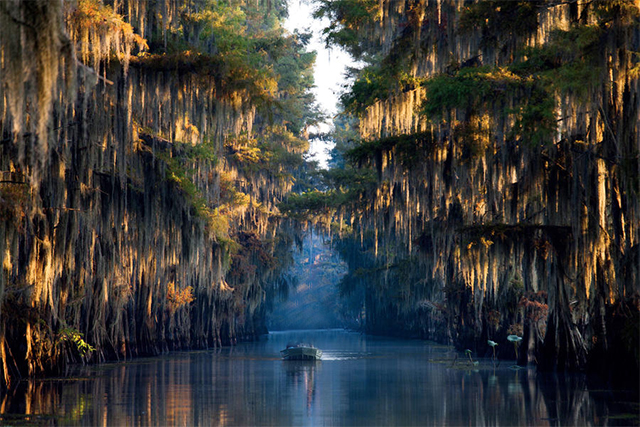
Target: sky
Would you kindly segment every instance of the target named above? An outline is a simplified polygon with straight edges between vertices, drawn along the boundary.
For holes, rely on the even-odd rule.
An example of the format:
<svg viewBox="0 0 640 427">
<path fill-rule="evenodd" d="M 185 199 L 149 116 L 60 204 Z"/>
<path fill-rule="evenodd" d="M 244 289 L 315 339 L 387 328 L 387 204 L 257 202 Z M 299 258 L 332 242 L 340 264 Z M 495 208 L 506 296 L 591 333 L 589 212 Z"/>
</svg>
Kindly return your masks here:
<svg viewBox="0 0 640 427">
<path fill-rule="evenodd" d="M 327 49 L 322 38 L 322 30 L 328 21 L 315 20 L 312 16 L 314 8 L 311 0 L 289 0 L 289 16 L 284 25 L 287 30 L 293 32 L 296 28 L 300 31 L 313 31 L 313 36 L 307 49 L 317 52 L 316 65 L 314 75 L 316 86 L 313 91 L 319 104 L 329 117 L 326 122 L 319 126 L 319 131 L 326 132 L 331 128 L 331 119 L 338 112 L 337 105 L 342 86 L 345 82 L 344 74 L 347 66 L 353 63 L 352 58 L 345 52 L 338 48 Z M 312 159 L 318 160 L 321 167 L 327 168 L 327 157 L 326 150 L 332 148 L 333 144 L 331 141 L 321 141 L 313 140 L 311 144 L 310 152 L 313 156 Z"/>
</svg>

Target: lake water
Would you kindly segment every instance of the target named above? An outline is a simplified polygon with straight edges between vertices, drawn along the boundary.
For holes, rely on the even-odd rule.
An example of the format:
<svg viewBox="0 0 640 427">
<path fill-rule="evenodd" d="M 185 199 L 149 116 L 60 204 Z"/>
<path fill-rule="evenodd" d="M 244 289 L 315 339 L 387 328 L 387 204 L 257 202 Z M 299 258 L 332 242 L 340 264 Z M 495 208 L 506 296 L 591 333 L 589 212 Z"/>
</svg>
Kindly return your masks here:
<svg viewBox="0 0 640 427">
<path fill-rule="evenodd" d="M 339 330 L 274 332 L 258 341 L 215 350 L 173 353 L 165 356 L 83 368 L 80 376 L 69 378 L 25 381 L 14 391 L 1 397 L 0 424 L 92 425 L 323 426 L 373 426 L 446 425 L 463 426 L 506 425 L 638 425 L 640 406 L 636 392 L 589 389 L 586 377 L 579 375 L 541 375 L 532 369 L 514 369 L 511 361 L 503 361 L 495 368 L 490 359 L 479 359 L 476 366 L 450 348 L 423 341 L 374 337 Z M 321 361 L 282 361 L 279 352 L 288 342 L 308 341 L 325 351 Z"/>
</svg>

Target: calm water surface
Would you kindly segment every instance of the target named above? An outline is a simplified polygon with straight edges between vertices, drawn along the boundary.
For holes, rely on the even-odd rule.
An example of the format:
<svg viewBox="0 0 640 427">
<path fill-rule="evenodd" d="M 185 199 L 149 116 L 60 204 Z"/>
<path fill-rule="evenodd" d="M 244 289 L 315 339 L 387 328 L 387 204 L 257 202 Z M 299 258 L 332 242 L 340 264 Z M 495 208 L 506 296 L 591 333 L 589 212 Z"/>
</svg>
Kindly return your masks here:
<svg viewBox="0 0 640 427">
<path fill-rule="evenodd" d="M 494 368 L 490 360 L 480 359 L 479 366 L 472 366 L 459 355 L 450 349 L 427 342 L 373 337 L 342 331 L 293 331 L 272 333 L 259 341 L 211 351 L 175 353 L 166 356 L 86 368 L 79 377 L 23 382 L 17 390 L 2 397 L 0 424 L 105 425 L 365 426 L 451 425 L 458 426 L 509 425 L 638 425 L 640 406 L 633 392 L 590 389 L 584 376 L 539 375 L 532 369 L 513 369 L 507 360 Z M 289 342 L 311 342 L 325 351 L 320 362 L 282 361 L 278 352 Z"/>
</svg>

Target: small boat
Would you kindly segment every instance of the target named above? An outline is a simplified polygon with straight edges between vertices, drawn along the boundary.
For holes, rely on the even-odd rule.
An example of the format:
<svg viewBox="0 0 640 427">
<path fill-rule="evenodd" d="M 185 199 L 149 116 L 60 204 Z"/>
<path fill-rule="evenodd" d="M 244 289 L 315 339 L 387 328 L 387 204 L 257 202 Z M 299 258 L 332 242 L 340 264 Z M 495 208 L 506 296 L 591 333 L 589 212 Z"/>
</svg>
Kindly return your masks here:
<svg viewBox="0 0 640 427">
<path fill-rule="evenodd" d="M 318 349 L 311 345 L 302 343 L 296 344 L 288 344 L 286 348 L 280 352 L 284 360 L 319 360 L 322 355 L 322 350 Z"/>
</svg>

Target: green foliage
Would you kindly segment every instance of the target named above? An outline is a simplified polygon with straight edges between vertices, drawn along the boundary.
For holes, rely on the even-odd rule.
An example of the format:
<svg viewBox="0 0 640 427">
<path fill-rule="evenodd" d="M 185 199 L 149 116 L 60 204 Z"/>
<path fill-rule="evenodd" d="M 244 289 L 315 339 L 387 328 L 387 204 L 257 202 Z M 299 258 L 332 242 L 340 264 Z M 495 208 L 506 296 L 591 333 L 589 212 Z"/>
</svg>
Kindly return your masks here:
<svg viewBox="0 0 640 427">
<path fill-rule="evenodd" d="M 229 219 L 227 214 L 228 208 L 248 204 L 248 196 L 237 191 L 233 185 L 222 174 L 220 183 L 223 205 L 214 209 L 210 207 L 209 202 L 203 193 L 193 181 L 191 177 L 192 171 L 186 164 L 206 160 L 217 162 L 217 158 L 213 151 L 213 147 L 206 143 L 200 148 L 187 145 L 177 144 L 183 150 L 179 150 L 174 147 L 173 151 L 158 151 L 156 157 L 166 164 L 166 179 L 177 187 L 191 206 L 194 215 L 204 221 L 207 231 L 218 241 L 229 239 Z"/>
<path fill-rule="evenodd" d="M 345 112 L 357 115 L 363 113 L 367 107 L 373 105 L 376 101 L 385 99 L 392 95 L 395 91 L 402 90 L 409 90 L 414 88 L 418 85 L 420 81 L 402 70 L 401 64 L 393 64 L 388 61 L 383 62 L 370 65 L 357 72 L 358 76 L 352 85 L 349 91 L 344 93 L 340 96 L 340 100 Z"/>
<path fill-rule="evenodd" d="M 584 98 L 601 79 L 602 66 L 597 59 L 605 39 L 603 21 L 623 18 L 624 13 L 634 16 L 638 15 L 637 8 L 628 1 L 606 3 L 601 1 L 593 5 L 600 19 L 599 24 L 577 25 L 566 31 L 556 30 L 551 37 L 551 41 L 543 46 L 512 49 L 512 63 L 503 67 L 485 66 L 460 68 L 450 73 L 441 74 L 425 80 L 417 79 L 404 71 L 411 54 L 404 45 L 410 38 L 411 31 L 402 32 L 388 56 L 380 59 L 368 58 L 371 64 L 355 72 L 357 76 L 349 91 L 342 95 L 341 100 L 346 113 L 361 115 L 366 108 L 378 101 L 387 99 L 395 93 L 422 85 L 426 88 L 427 96 L 420 112 L 432 120 L 447 119 L 453 110 L 464 111 L 467 121 L 482 113 L 509 115 L 513 117 L 514 125 L 508 137 L 534 146 L 548 143 L 557 128 L 555 113 L 555 93 L 568 94 Z M 539 8 L 545 6 L 540 2 L 483 1 L 468 6 L 461 15 L 460 24 L 463 31 L 481 29 L 484 47 L 494 47 L 503 41 L 512 41 L 529 35 L 537 30 Z M 331 17 L 335 23 L 326 31 L 334 37 L 330 41 L 355 48 L 351 43 L 362 43 L 355 33 L 349 38 L 345 32 L 337 34 L 337 30 L 367 26 L 375 20 L 375 7 L 367 8 L 367 2 L 323 2 L 317 15 Z M 367 143 L 353 152 L 354 157 L 362 159 L 366 152 L 376 150 L 375 143 Z M 469 148 L 480 148 L 479 144 L 471 144 Z M 347 42 L 338 40 L 339 37 L 347 38 Z"/>
<path fill-rule="evenodd" d="M 345 154 L 349 149 L 354 147 L 356 143 L 360 138 L 358 130 L 356 125 L 357 121 L 354 117 L 346 114 L 341 114 L 334 118 L 333 123 L 334 127 L 331 133 L 331 138 L 334 142 L 334 146 L 329 152 L 328 163 L 331 169 L 338 168 L 344 168 L 346 164 Z"/>
<path fill-rule="evenodd" d="M 322 177 L 322 185 L 317 185 L 312 189 L 299 193 L 291 193 L 278 207 L 285 216 L 305 221 L 321 221 L 331 226 L 332 216 L 338 211 L 349 208 L 356 209 L 358 203 L 362 202 L 362 195 L 376 187 L 377 180 L 374 171 L 366 167 L 356 167 L 345 163 L 339 167 L 335 167 L 323 172 Z M 344 230 L 344 224 L 335 224 L 340 230 Z M 323 187 L 324 191 L 316 189 Z"/>
<path fill-rule="evenodd" d="M 296 136 L 283 126 L 268 126 L 258 138 L 244 134 L 228 138 L 225 144 L 227 157 L 246 173 L 267 173 L 274 177 L 290 179 L 292 170 L 301 167 L 304 163 L 303 155 L 308 149 L 308 141 Z"/>
<path fill-rule="evenodd" d="M 215 85 L 218 97 L 241 92 L 244 98 L 262 106 L 271 106 L 278 98 L 287 99 L 288 106 L 280 108 L 297 111 L 302 118 L 301 122 L 295 123 L 293 131 L 297 133 L 313 119 L 309 119 L 305 105 L 298 100 L 305 96 L 313 85 L 312 68 L 316 54 L 304 51 L 309 38 L 297 35 L 286 35 L 277 18 L 286 12 L 286 6 L 283 1 L 262 3 L 221 2 L 209 0 L 193 4 L 189 1 L 178 7 L 178 12 L 169 26 L 162 31 L 158 28 L 150 43 L 152 53 L 135 58 L 134 65 L 158 71 L 169 71 L 182 74 L 193 74 L 199 77 L 203 85 Z M 293 118 L 294 114 L 290 113 L 288 117 Z M 307 97 L 306 101 L 313 101 Z"/>
<path fill-rule="evenodd" d="M 357 115 L 362 114 L 368 106 L 373 105 L 376 101 L 386 99 L 396 92 L 410 90 L 418 86 L 420 82 L 411 72 L 416 59 L 415 37 L 420 31 L 423 18 L 421 13 L 424 9 L 424 5 L 413 5 L 407 9 L 405 16 L 400 24 L 402 29 L 397 37 L 393 39 L 393 45 L 385 56 L 379 56 L 380 42 L 376 34 L 384 7 L 375 0 L 320 0 L 315 14 L 316 18 L 329 18 L 330 24 L 324 31 L 327 45 L 338 45 L 368 65 L 360 69 L 354 68 L 349 71 L 354 80 L 349 91 L 342 94 L 340 99 L 346 113 Z"/>
<path fill-rule="evenodd" d="M 316 53 L 306 51 L 311 34 L 301 34 L 296 32 L 286 40 L 286 44 L 282 48 L 282 53 L 278 58 L 273 68 L 278 77 L 278 101 L 277 109 L 271 111 L 273 121 L 280 120 L 290 132 L 299 136 L 307 127 L 318 123 L 323 117 L 315 103 L 314 96 L 310 91 L 314 85 L 313 68 L 316 58 Z"/>
<path fill-rule="evenodd" d="M 345 193 L 333 190 L 327 191 L 312 190 L 301 194 L 292 193 L 282 202 L 278 206 L 279 210 L 285 215 L 289 217 L 301 220 L 311 220 L 315 218 L 320 218 L 324 216 L 330 216 L 344 201 L 346 196 Z"/>
<path fill-rule="evenodd" d="M 439 74 L 430 79 L 426 80 L 423 84 L 427 92 L 426 100 L 422 106 L 421 112 L 430 118 L 446 116 L 449 111 L 455 109 L 462 109 L 471 114 L 489 106 L 503 102 L 509 97 L 520 94 L 532 87 L 533 81 L 514 74 L 507 69 L 496 67 L 482 66 L 484 67 L 463 68 L 453 74 Z"/>
<path fill-rule="evenodd" d="M 515 110 L 516 120 L 514 125 L 509 134 L 511 138 L 528 143 L 529 145 L 538 146 L 546 144 L 557 127 L 557 121 L 554 113 L 555 109 L 555 102 L 551 97 L 538 95 L 538 98 L 530 99 L 530 102 L 526 103 Z"/>
<path fill-rule="evenodd" d="M 322 31 L 326 39 L 327 45 L 332 44 L 339 45 L 352 54 L 356 58 L 360 57 L 364 52 L 361 30 L 369 24 L 376 21 L 378 17 L 378 0 L 318 0 L 319 6 L 314 13 L 314 18 L 328 18 L 331 22 L 329 26 Z"/>
<path fill-rule="evenodd" d="M 455 127 L 453 132 L 454 138 L 461 147 L 461 159 L 464 160 L 475 158 L 483 154 L 487 148 L 491 145 L 492 131 L 488 124 L 488 120 L 479 118 L 458 123 Z"/>
<path fill-rule="evenodd" d="M 90 355 L 96 349 L 86 342 L 83 338 L 83 334 L 77 330 L 73 328 L 69 327 L 64 327 L 60 329 L 58 336 L 58 343 L 67 342 L 73 344 L 80 355 L 84 357 Z"/>
<path fill-rule="evenodd" d="M 466 114 L 466 123 L 471 124 L 474 118 L 485 113 L 494 114 L 513 114 L 516 123 L 511 130 L 510 137 L 534 145 L 544 144 L 556 129 L 555 104 L 552 92 L 548 90 L 549 84 L 546 79 L 536 75 L 528 75 L 523 72 L 524 67 L 518 68 L 516 74 L 508 68 L 485 67 L 463 68 L 453 74 L 440 74 L 424 82 L 427 93 L 420 112 L 432 120 L 442 118 L 446 120 L 454 110 L 463 110 Z M 477 144 L 468 145 L 467 142 L 478 138 L 467 136 L 461 141 L 473 150 L 481 147 Z M 540 66 L 544 58 L 537 57 L 529 69 Z M 465 125 L 459 128 L 463 134 L 471 127 Z M 507 109 L 510 100 L 515 106 Z M 476 127 L 479 132 L 484 129 Z"/>
<path fill-rule="evenodd" d="M 342 94 L 340 99 L 346 113 L 358 115 L 362 114 L 368 106 L 373 105 L 376 101 L 386 99 L 396 92 L 401 91 L 408 91 L 414 89 L 420 85 L 421 79 L 417 78 L 409 72 L 415 60 L 414 32 L 420 21 L 413 16 L 413 8 L 409 13 L 408 21 L 401 34 L 394 42 L 392 49 L 385 57 L 380 58 L 376 55 L 371 55 L 366 58 L 368 65 L 361 69 L 355 69 L 351 71 L 356 77 L 349 91 Z"/>
<path fill-rule="evenodd" d="M 190 160 L 203 162 L 207 161 L 212 163 L 212 165 L 217 165 L 219 161 L 215 144 L 212 140 L 205 139 L 202 143 L 196 144 L 189 144 L 177 142 L 174 144 L 178 152 L 182 152 L 186 158 Z"/>
<path fill-rule="evenodd" d="M 198 188 L 188 176 L 188 171 L 184 165 L 184 161 L 177 157 L 173 157 L 167 152 L 159 152 L 156 157 L 162 161 L 167 165 L 166 174 L 167 180 L 176 184 L 185 195 L 191 201 L 197 213 L 201 213 L 207 203 L 203 198 Z"/>
<path fill-rule="evenodd" d="M 539 79 L 551 91 L 558 91 L 563 94 L 570 94 L 575 95 L 582 99 L 600 82 L 603 66 L 599 61 L 599 53 L 603 47 L 603 29 L 597 25 L 578 25 L 566 31 L 558 30 L 553 32 L 550 42 L 540 47 L 522 49 L 522 55 L 517 58 L 509 68 L 516 74 L 522 76 L 533 76 Z"/>
<path fill-rule="evenodd" d="M 351 140 L 356 135 L 343 116 L 335 120 L 336 130 L 332 133 L 332 138 L 336 144 L 332 151 L 331 168 L 322 172 L 320 179 L 305 186 L 300 186 L 296 193 L 291 193 L 278 207 L 283 215 L 303 221 L 321 222 L 329 227 L 336 228 L 342 234 L 348 227 L 343 223 L 333 223 L 336 219 L 336 213 L 350 209 L 357 210 L 361 203 L 367 203 L 363 195 L 375 188 L 377 180 L 375 173 L 371 168 L 353 165 L 348 151 L 356 144 Z"/>
<path fill-rule="evenodd" d="M 261 150 L 257 139 L 244 133 L 238 136 L 228 138 L 224 145 L 228 153 L 227 156 L 231 158 L 240 165 L 255 165 L 266 161 L 267 155 Z"/>
<path fill-rule="evenodd" d="M 336 168 L 326 171 L 324 175 L 327 185 L 342 191 L 349 191 L 355 195 L 355 194 L 367 191 L 367 190 L 375 187 L 377 180 L 373 170 L 363 167 L 356 168 L 349 165 L 342 168 Z"/>
<path fill-rule="evenodd" d="M 208 54 L 186 50 L 174 53 L 152 54 L 137 57 L 132 60 L 132 64 L 152 71 L 169 71 L 179 74 L 194 74 L 199 77 L 203 85 L 214 85 L 221 97 L 244 91 L 247 99 L 256 103 L 264 103 L 273 98 L 275 93 L 275 78 L 270 67 L 251 64 L 246 57 L 238 56 L 227 56 L 219 54 Z"/>
<path fill-rule="evenodd" d="M 341 104 L 346 111 L 355 114 L 363 112 L 366 108 L 380 99 L 383 99 L 390 95 L 390 90 L 393 86 L 391 81 L 385 76 L 372 67 L 368 67 L 360 71 L 358 79 L 352 85 L 349 92 L 343 93 L 340 97 Z"/>
<path fill-rule="evenodd" d="M 238 6 L 234 6 L 220 2 L 214 6 L 210 3 L 210 7 L 194 12 L 184 14 L 185 24 L 189 24 L 193 27 L 198 29 L 199 36 L 196 45 L 202 49 L 207 49 L 206 44 L 213 40 L 215 41 L 215 46 L 210 47 L 215 51 L 219 52 L 225 56 L 237 56 L 246 54 L 249 49 L 251 42 L 246 36 L 246 25 L 247 17 L 245 12 Z"/>
</svg>

